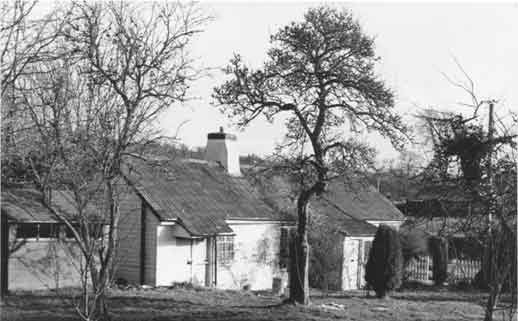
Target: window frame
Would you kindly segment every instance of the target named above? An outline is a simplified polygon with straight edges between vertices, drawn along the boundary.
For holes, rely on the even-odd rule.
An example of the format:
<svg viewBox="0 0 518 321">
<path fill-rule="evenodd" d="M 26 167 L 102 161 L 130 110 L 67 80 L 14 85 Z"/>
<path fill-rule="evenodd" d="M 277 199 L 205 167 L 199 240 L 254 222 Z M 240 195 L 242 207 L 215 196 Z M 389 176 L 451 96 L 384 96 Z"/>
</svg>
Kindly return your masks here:
<svg viewBox="0 0 518 321">
<path fill-rule="evenodd" d="M 58 239 L 67 241 L 74 240 L 73 234 L 66 224 L 55 222 L 17 222 L 12 224 L 15 228 L 15 239 L 27 241 L 49 241 Z M 105 224 L 99 222 L 91 223 L 90 236 L 92 237 L 97 236 L 93 234 L 97 234 L 99 240 L 104 237 L 105 229 Z M 33 231 L 35 227 L 35 233 L 31 233 L 31 237 L 21 236 L 29 233 L 21 232 L 23 228 L 28 228 L 28 226 L 32 226 Z M 49 229 L 45 236 L 42 236 L 42 226 L 48 226 Z M 80 223 L 72 223 L 73 226 L 77 228 Z"/>
<path fill-rule="evenodd" d="M 235 258 L 235 248 L 234 243 L 235 239 L 235 235 L 216 235 L 216 258 L 218 265 L 228 266 L 232 264 Z"/>
<path fill-rule="evenodd" d="M 48 241 L 53 240 L 58 238 L 59 234 L 60 227 L 61 223 L 51 222 L 18 222 L 13 225 L 16 225 L 16 230 L 15 237 L 17 240 L 34 241 Z M 35 231 L 36 231 L 35 235 L 32 235 L 28 237 L 19 235 L 27 233 L 20 233 L 24 226 L 26 227 L 31 225 L 35 227 Z M 50 230 L 49 234 L 45 236 L 41 236 L 41 225 L 46 225 L 50 226 Z"/>
<path fill-rule="evenodd" d="M 279 267 L 283 269 L 289 268 L 288 267 L 290 255 L 290 232 L 292 228 L 291 228 L 287 226 L 281 226 L 280 230 L 279 243 Z"/>
</svg>

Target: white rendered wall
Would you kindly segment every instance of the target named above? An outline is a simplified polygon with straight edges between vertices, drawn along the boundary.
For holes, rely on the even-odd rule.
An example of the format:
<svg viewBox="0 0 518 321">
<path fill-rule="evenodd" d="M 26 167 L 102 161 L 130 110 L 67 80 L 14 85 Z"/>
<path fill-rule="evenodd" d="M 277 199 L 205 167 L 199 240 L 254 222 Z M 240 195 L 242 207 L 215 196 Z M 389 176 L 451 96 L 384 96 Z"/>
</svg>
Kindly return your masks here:
<svg viewBox="0 0 518 321">
<path fill-rule="evenodd" d="M 227 289 L 242 289 L 247 287 L 251 290 L 257 290 L 272 289 L 273 279 L 278 277 L 283 280 L 283 287 L 286 287 L 287 279 L 287 272 L 279 268 L 280 223 L 235 222 L 226 221 L 235 233 L 234 244 L 235 254 L 233 263 L 227 266 L 217 264 L 217 287 Z"/>
</svg>

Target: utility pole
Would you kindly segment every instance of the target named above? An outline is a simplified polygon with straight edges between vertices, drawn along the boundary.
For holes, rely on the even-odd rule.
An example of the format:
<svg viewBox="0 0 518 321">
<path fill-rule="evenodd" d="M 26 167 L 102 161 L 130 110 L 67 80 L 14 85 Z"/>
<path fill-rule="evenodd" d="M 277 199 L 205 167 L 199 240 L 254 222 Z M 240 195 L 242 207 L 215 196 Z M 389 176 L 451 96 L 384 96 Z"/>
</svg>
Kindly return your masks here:
<svg viewBox="0 0 518 321">
<path fill-rule="evenodd" d="M 493 150 L 494 126 L 494 101 L 490 99 L 489 104 L 489 110 L 488 133 L 488 138 L 487 136 L 489 150 L 488 151 L 487 167 L 488 183 L 489 202 L 488 211 L 488 223 L 489 233 L 491 237 L 491 229 L 493 214 L 495 210 L 495 202 L 493 180 L 493 173 L 492 166 Z"/>
<path fill-rule="evenodd" d="M 496 278 L 497 268 L 496 256 L 494 252 L 495 248 L 492 226 L 493 215 L 496 211 L 496 201 L 493 177 L 492 161 L 493 155 L 494 121 L 494 100 L 488 101 L 489 107 L 489 116 L 487 142 L 488 146 L 487 161 L 487 194 L 488 224 L 487 247 L 486 245 L 487 252 L 484 259 L 486 263 L 485 279 L 489 286 L 491 294 L 490 294 L 486 308 L 484 321 L 492 321 L 494 315 L 492 315 L 497 303 L 497 298 L 494 294 L 495 289 L 492 287 L 496 286 L 494 282 Z"/>
</svg>

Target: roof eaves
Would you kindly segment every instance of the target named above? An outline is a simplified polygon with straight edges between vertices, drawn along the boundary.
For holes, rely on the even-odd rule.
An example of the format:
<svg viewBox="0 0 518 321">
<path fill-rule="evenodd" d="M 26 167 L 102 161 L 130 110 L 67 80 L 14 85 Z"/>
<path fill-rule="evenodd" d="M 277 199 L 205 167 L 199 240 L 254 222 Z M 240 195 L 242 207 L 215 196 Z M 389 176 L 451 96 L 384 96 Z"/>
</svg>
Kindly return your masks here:
<svg viewBox="0 0 518 321">
<path fill-rule="evenodd" d="M 293 222 L 296 220 L 288 219 L 277 218 L 259 217 L 227 217 L 226 220 L 233 221 L 251 221 L 270 222 Z"/>
<path fill-rule="evenodd" d="M 340 212 L 354 220 L 361 221 L 363 221 L 354 215 L 352 214 L 351 214 L 332 201 L 327 198 L 323 196 L 320 197 L 327 202 L 330 205 L 336 209 Z"/>
<path fill-rule="evenodd" d="M 344 230 L 341 231 L 341 232 L 344 236 L 359 237 L 368 237 L 373 236 L 376 234 L 374 233 L 351 233 Z"/>
</svg>

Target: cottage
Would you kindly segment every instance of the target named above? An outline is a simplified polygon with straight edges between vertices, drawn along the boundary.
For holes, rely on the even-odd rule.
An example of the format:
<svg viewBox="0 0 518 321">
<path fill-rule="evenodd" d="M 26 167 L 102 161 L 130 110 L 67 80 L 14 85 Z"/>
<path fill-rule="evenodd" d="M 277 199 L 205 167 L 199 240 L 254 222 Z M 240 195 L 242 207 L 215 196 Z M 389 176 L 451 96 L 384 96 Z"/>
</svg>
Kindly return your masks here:
<svg viewBox="0 0 518 321">
<path fill-rule="evenodd" d="M 311 206 L 312 210 L 328 217 L 330 222 L 333 222 L 334 228 L 338 229 L 343 236 L 342 267 L 340 282 L 342 290 L 360 289 L 365 286 L 364 274 L 369 252 L 378 225 L 383 224 L 398 229 L 405 220 L 403 214 L 386 198 L 371 186 L 363 186 L 347 187 L 340 183 L 336 182 L 330 185 L 327 193 L 314 201 Z"/>
<path fill-rule="evenodd" d="M 157 286 L 167 286 L 176 283 L 190 283 L 203 286 L 233 289 L 270 289 L 273 283 L 287 285 L 286 259 L 287 229 L 295 223 L 282 216 L 263 201 L 260 194 L 241 174 L 235 136 L 221 132 L 208 134 L 207 160 L 193 160 L 189 159 L 133 162 L 127 166 L 126 181 L 119 200 L 121 217 L 114 278 L 123 279 L 130 283 Z M 2 276 L 3 289 L 26 289 L 53 288 L 79 285 L 78 265 L 73 262 L 81 259 L 70 233 L 41 202 L 41 195 L 36 189 L 3 187 L 2 192 Z M 52 203 L 62 211 L 74 213 L 73 198 L 65 192 L 55 190 L 52 194 Z"/>
<path fill-rule="evenodd" d="M 286 244 L 287 230 L 294 222 L 281 216 L 263 201 L 260 194 L 241 174 L 235 135 L 221 132 L 208 134 L 206 161 L 190 159 L 134 162 L 127 169 L 128 182 L 134 187 L 138 198 L 138 210 L 126 215 L 121 221 L 119 260 L 116 278 L 123 279 L 127 282 L 155 286 L 167 286 L 176 283 L 191 283 L 197 285 L 230 289 L 271 289 L 274 281 L 287 283 L 286 263 L 281 254 Z"/>
<path fill-rule="evenodd" d="M 184 159 L 134 160 L 125 167 L 126 187 L 119 200 L 121 213 L 114 279 L 130 283 L 154 286 L 168 286 L 177 283 L 189 283 L 202 286 L 230 289 L 247 289 L 258 290 L 287 285 L 288 232 L 296 223 L 293 217 L 284 216 L 277 203 L 290 203 L 285 191 L 278 191 L 268 196 L 265 190 L 241 174 L 236 137 L 222 131 L 208 134 L 205 160 Z M 3 189 L 2 194 L 2 218 L 10 233 L 2 232 L 2 236 L 9 234 L 22 245 L 9 255 L 7 265 L 9 288 L 20 288 L 57 287 L 77 284 L 77 273 L 72 266 L 66 266 L 73 244 L 70 237 L 55 237 L 55 231 L 63 229 L 38 200 L 38 193 L 33 190 Z M 363 286 L 364 266 L 378 224 L 386 224 L 397 228 L 404 222 L 404 216 L 384 197 L 372 188 L 348 189 L 342 184 L 333 183 L 326 194 L 311 202 L 311 210 L 326 216 L 343 235 L 340 279 L 341 289 L 357 289 Z M 62 191 L 52 197 L 61 208 L 71 207 L 70 198 Z M 62 250 L 53 250 L 59 246 L 68 245 Z M 54 259 L 48 260 L 49 253 L 54 253 Z M 29 259 L 42 262 L 25 261 Z"/>
</svg>

